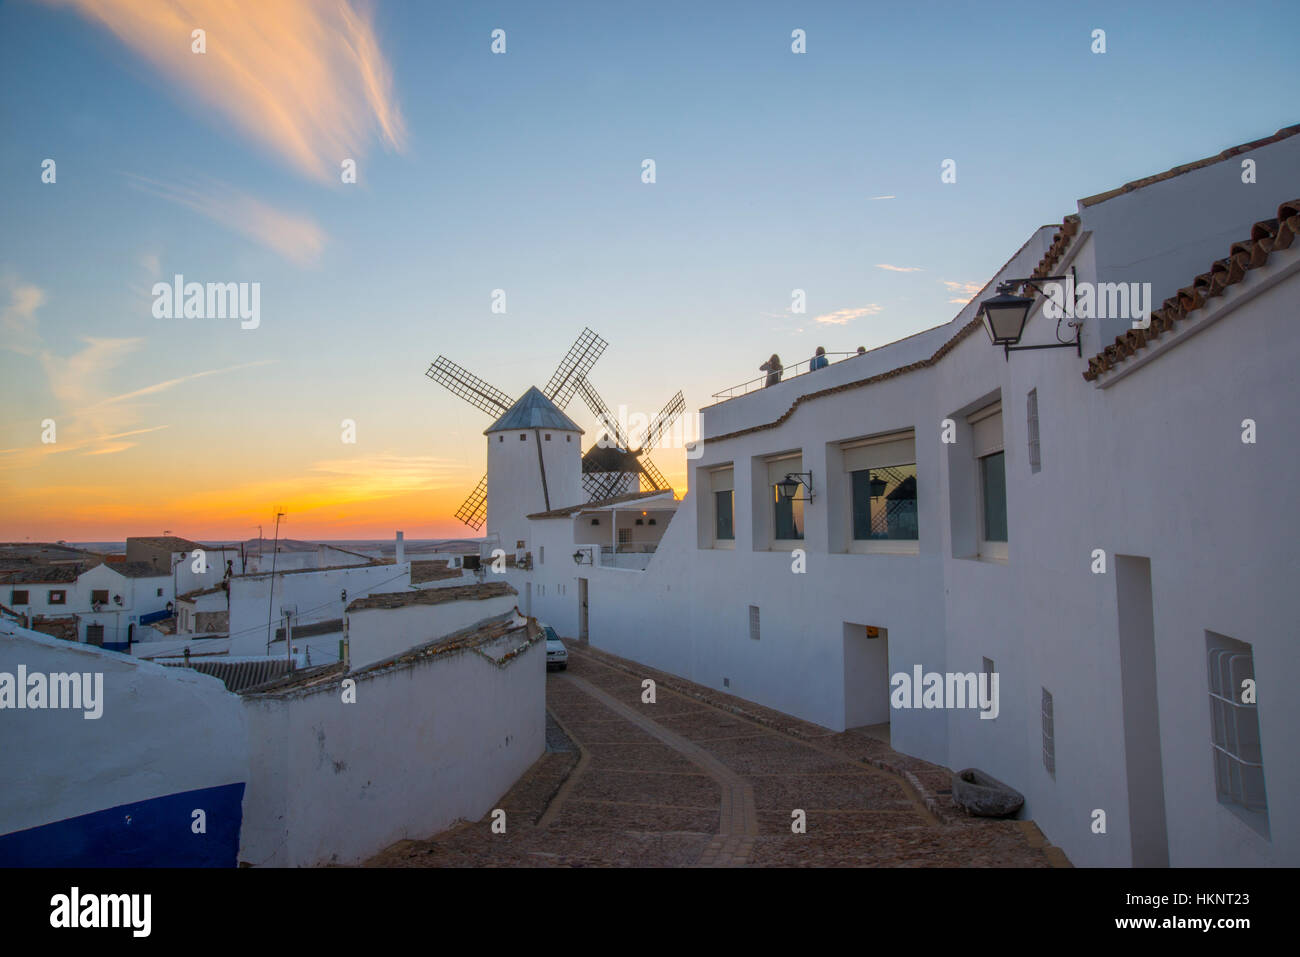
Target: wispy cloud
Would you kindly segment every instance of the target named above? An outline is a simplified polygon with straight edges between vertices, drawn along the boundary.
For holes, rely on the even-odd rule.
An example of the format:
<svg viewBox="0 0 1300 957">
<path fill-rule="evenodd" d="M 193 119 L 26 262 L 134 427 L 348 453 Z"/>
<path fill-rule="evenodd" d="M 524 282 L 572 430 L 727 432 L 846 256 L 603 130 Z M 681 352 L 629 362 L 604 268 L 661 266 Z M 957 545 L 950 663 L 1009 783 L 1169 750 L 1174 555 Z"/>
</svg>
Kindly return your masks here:
<svg viewBox="0 0 1300 957">
<path fill-rule="evenodd" d="M 943 284 L 948 288 L 949 292 L 954 294 L 954 297 L 949 299 L 949 303 L 965 304 L 983 288 L 983 284 L 974 282 L 954 281 L 942 280 Z"/>
<path fill-rule="evenodd" d="M 908 267 L 886 264 L 876 264 L 876 268 L 882 269 L 895 272 L 905 272 L 903 273 L 922 271 L 921 267 Z"/>
<path fill-rule="evenodd" d="M 889 200 L 895 199 L 897 195 L 891 194 L 887 195 L 882 195 L 878 196 L 870 197 L 870 201 Z"/>
<path fill-rule="evenodd" d="M 39 359 L 58 409 L 50 412 L 56 423 L 57 442 L 1 451 L 0 470 L 33 465 L 46 455 L 74 452 L 84 455 L 108 455 L 134 448 L 139 443 L 121 440 L 169 428 L 165 425 L 135 427 L 145 412 L 139 400 L 170 390 L 189 381 L 272 363 L 278 360 L 267 359 L 175 377 L 121 394 L 106 396 L 105 381 L 116 367 L 141 346 L 144 340 L 139 338 L 87 338 L 80 339 L 83 348 L 70 355 L 60 356 L 46 350 L 40 350 Z"/>
<path fill-rule="evenodd" d="M 432 456 L 413 456 L 384 452 L 374 455 L 354 458 L 322 460 L 311 465 L 311 471 L 325 474 L 340 480 L 339 485 L 353 493 L 362 493 L 366 496 L 385 495 L 435 489 L 448 480 L 458 476 L 455 464 L 450 461 Z"/>
<path fill-rule="evenodd" d="M 190 209 L 234 231 L 239 233 L 301 265 L 309 264 L 317 259 L 326 242 L 326 233 L 310 218 L 279 210 L 227 184 L 212 182 L 202 186 L 176 183 L 165 183 L 131 175 L 131 185 L 140 190 Z"/>
<path fill-rule="evenodd" d="M 406 136 L 404 123 L 393 93 L 391 70 L 382 52 L 371 19 L 348 0 L 280 0 L 270 3 L 259 0 L 47 0 L 50 4 L 71 6 L 92 22 L 98 22 L 165 76 L 168 82 L 191 95 L 194 109 L 211 108 L 304 174 L 320 181 L 338 182 L 341 161 L 360 157 L 373 134 L 388 148 L 402 150 Z M 195 28 L 206 31 L 206 53 L 192 53 L 190 36 Z"/>
<path fill-rule="evenodd" d="M 31 355 L 37 351 L 40 341 L 37 329 L 37 311 L 44 303 L 46 299 L 44 291 L 35 285 L 21 281 L 16 277 L 7 274 L 0 278 L 0 289 L 7 297 L 7 301 L 0 309 L 0 345 L 20 354 Z"/>
<path fill-rule="evenodd" d="M 876 304 L 869 304 L 861 307 L 842 309 L 814 317 L 814 322 L 829 325 L 845 325 L 851 321 L 858 318 L 879 313 L 883 308 Z"/>
<path fill-rule="evenodd" d="M 184 383 L 209 376 L 222 374 L 247 368 L 271 364 L 278 360 L 264 359 L 218 369 L 208 370 L 162 381 L 130 392 L 104 399 L 97 403 L 95 407 L 100 407 L 162 392 Z"/>
</svg>

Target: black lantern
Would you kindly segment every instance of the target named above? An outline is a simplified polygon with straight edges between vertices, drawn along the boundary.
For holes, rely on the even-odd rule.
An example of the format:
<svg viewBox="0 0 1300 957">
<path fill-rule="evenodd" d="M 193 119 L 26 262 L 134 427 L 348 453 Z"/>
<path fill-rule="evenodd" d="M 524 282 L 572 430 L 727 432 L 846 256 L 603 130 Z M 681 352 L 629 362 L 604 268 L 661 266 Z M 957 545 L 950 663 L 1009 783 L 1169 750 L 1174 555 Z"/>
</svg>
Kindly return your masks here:
<svg viewBox="0 0 1300 957">
<path fill-rule="evenodd" d="M 783 501 L 804 501 L 811 502 L 813 499 L 812 472 L 805 473 L 787 473 L 783 480 L 775 484 L 778 496 Z M 800 485 L 803 485 L 807 492 L 806 498 L 795 498 Z"/>
<path fill-rule="evenodd" d="M 877 498 L 884 494 L 888 485 L 887 481 L 877 476 L 873 475 L 870 480 L 869 484 L 870 488 L 870 497 Z"/>
<path fill-rule="evenodd" d="M 1003 293 L 999 294 L 982 302 L 980 309 L 985 327 L 993 345 L 1014 346 L 1020 341 L 1029 311 L 1035 301 L 1030 297 L 1025 297 Z"/>
<path fill-rule="evenodd" d="M 977 314 L 982 320 L 993 345 L 1001 345 L 1008 360 L 1010 351 L 1068 347 L 1074 347 L 1078 355 L 1082 356 L 1081 335 L 1081 322 L 1072 321 L 1068 324 L 1074 331 L 1074 339 L 1060 342 L 1059 321 L 1057 336 L 1059 342 L 1037 345 L 1023 346 L 1017 345 L 1022 337 L 1028 315 L 1035 302 L 1032 296 L 1027 297 L 1012 294 L 1011 290 L 1019 286 L 1025 286 L 1037 293 L 1046 295 L 1041 287 L 1041 283 L 1066 281 L 1066 276 L 1045 276 L 1005 280 L 998 285 L 998 295 L 982 301 Z"/>
</svg>

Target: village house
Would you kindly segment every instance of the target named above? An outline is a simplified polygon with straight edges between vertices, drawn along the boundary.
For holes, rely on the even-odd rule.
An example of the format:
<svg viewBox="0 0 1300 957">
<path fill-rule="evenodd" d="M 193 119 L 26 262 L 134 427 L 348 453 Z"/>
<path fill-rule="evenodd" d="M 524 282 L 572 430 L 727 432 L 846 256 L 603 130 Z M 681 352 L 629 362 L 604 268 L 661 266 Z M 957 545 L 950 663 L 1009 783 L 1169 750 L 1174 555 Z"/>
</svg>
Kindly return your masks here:
<svg viewBox="0 0 1300 957">
<path fill-rule="evenodd" d="M 487 431 L 489 537 L 522 549 L 528 560 L 504 571 L 531 614 L 596 647 L 837 730 L 867 726 L 901 752 L 951 768 L 978 767 L 1025 794 L 1023 811 L 1077 864 L 1104 866 L 1256 866 L 1300 863 L 1300 770 L 1291 753 L 1300 704 L 1286 691 L 1300 680 L 1291 598 L 1297 571 L 1293 523 L 1277 520 L 1300 466 L 1300 423 L 1293 410 L 1300 341 L 1293 328 L 1300 294 L 1300 126 L 1078 202 L 1075 212 L 1035 231 L 951 322 L 763 389 L 761 381 L 721 393 L 702 411 L 703 437 L 682 502 L 649 491 L 591 503 L 577 493 L 577 444 L 553 444 L 542 473 L 528 433 L 505 417 Z M 1148 321 L 1089 318 L 1076 327 L 1042 315 L 1048 276 L 1084 283 L 1149 283 L 1155 304 Z M 892 677 L 926 672 L 999 676 L 1000 708 L 992 720 L 975 709 L 890 707 Z M 1016 352 L 996 343 L 981 305 L 1001 293 L 1032 299 Z M 558 432 L 571 427 L 535 399 L 531 411 Z M 1240 163 L 1246 155 L 1270 176 L 1244 183 Z"/>
</svg>

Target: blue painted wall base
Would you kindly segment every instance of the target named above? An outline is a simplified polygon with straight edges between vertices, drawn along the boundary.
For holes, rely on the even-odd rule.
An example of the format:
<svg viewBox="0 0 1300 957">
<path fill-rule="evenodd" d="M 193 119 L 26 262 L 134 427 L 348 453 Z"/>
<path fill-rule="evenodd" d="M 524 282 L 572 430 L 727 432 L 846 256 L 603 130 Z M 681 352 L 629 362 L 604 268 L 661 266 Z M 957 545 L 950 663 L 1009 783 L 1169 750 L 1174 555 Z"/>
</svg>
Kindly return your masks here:
<svg viewBox="0 0 1300 957">
<path fill-rule="evenodd" d="M 123 805 L 0 836 L 0 867 L 236 867 L 245 783 L 240 783 L 187 791 Z M 193 834 L 194 810 L 202 809 L 206 816 L 206 833 Z"/>
</svg>

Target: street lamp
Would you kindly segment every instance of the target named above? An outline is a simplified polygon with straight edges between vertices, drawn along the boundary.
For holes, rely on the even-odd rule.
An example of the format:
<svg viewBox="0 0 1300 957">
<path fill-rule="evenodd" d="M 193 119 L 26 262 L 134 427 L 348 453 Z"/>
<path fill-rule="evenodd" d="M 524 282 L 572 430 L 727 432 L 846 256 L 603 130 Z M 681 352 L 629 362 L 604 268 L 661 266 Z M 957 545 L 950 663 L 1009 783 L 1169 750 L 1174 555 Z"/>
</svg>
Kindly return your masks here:
<svg viewBox="0 0 1300 957">
<path fill-rule="evenodd" d="M 1025 285 L 1042 295 L 1048 295 L 1041 287 L 1041 283 L 1066 281 L 1067 276 L 1047 276 L 1005 280 L 999 284 L 997 295 L 982 301 L 977 314 L 981 319 L 993 345 L 1003 347 L 1005 355 L 1009 362 L 1009 351 L 1070 347 L 1075 348 L 1078 355 L 1082 356 L 1081 335 L 1081 322 L 1071 321 L 1068 325 L 1074 328 L 1074 337 L 1068 341 L 1062 340 L 1057 343 L 1023 346 L 1019 345 L 1029 313 L 1034 303 L 1034 298 L 1016 295 L 1010 291 L 1018 286 Z"/>
<path fill-rule="evenodd" d="M 784 479 L 776 484 L 777 493 L 783 501 L 813 501 L 812 471 L 805 473 L 787 473 Z M 800 485 L 804 486 L 808 493 L 806 498 L 794 498 Z"/>
</svg>

